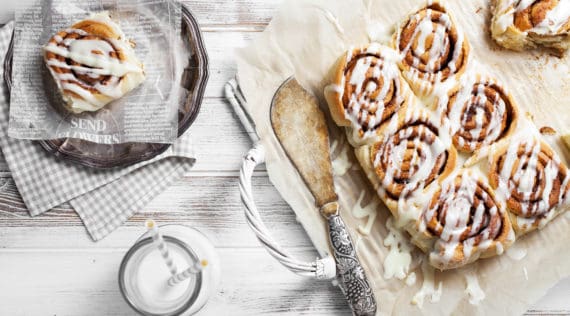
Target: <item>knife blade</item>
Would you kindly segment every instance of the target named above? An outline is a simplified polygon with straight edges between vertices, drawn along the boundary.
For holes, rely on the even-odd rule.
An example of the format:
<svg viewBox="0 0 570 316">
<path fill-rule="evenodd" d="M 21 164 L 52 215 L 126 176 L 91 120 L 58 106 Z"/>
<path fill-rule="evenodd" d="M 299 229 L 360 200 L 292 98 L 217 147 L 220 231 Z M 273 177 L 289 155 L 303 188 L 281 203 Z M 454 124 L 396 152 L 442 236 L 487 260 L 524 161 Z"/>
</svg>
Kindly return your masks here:
<svg viewBox="0 0 570 316">
<path fill-rule="evenodd" d="M 290 78 L 282 84 L 275 94 L 270 108 L 271 123 L 276 136 L 285 152 L 315 199 L 315 205 L 323 216 L 327 219 L 329 231 L 329 237 L 337 266 L 339 282 L 352 310 L 355 315 L 375 315 L 377 307 L 373 293 L 364 271 L 356 254 L 356 250 L 344 222 L 339 214 L 338 196 L 335 189 L 329 145 L 329 136 L 324 114 L 319 107 L 318 100 L 301 86 L 294 78 Z"/>
</svg>

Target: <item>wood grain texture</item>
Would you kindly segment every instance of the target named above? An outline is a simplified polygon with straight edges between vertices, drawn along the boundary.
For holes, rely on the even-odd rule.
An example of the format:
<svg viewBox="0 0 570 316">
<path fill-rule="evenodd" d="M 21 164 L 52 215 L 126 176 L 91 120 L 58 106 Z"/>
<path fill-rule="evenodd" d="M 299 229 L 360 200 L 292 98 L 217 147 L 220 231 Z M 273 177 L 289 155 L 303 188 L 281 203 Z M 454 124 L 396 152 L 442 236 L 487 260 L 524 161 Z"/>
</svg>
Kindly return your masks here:
<svg viewBox="0 0 570 316">
<path fill-rule="evenodd" d="M 117 285 L 118 264 L 126 250 L 143 231 L 142 220 L 151 216 L 161 223 L 182 223 L 198 228 L 210 237 L 219 251 L 222 261 L 223 280 L 217 294 L 200 315 L 348 315 L 349 311 L 339 291 L 328 282 L 314 282 L 296 276 L 281 266 L 261 248 L 244 220 L 236 184 L 241 157 L 251 146 L 249 139 L 223 98 L 223 87 L 226 81 L 235 75 L 236 69 L 233 57 L 235 50 L 246 45 L 267 25 L 281 0 L 184 0 L 198 19 L 204 32 L 204 38 L 210 59 L 211 75 L 201 113 L 195 123 L 190 129 L 198 158 L 195 168 L 115 232 L 101 242 L 92 243 L 78 217 L 68 206 L 60 206 L 39 217 L 29 218 L 4 161 L 0 154 L 0 281 L 0 315 L 135 315 L 120 297 Z M 267 225 L 284 247 L 305 260 L 314 260 L 316 255 L 306 234 L 295 219 L 295 215 L 269 181 L 262 165 L 253 180 L 253 191 Z M 569 310 L 570 280 L 557 286 L 528 313 L 534 314 L 552 313 Z M 4 23 L 12 17 L 10 10 L 17 0 L 3 0 L 0 9 L 0 23 Z"/>
</svg>

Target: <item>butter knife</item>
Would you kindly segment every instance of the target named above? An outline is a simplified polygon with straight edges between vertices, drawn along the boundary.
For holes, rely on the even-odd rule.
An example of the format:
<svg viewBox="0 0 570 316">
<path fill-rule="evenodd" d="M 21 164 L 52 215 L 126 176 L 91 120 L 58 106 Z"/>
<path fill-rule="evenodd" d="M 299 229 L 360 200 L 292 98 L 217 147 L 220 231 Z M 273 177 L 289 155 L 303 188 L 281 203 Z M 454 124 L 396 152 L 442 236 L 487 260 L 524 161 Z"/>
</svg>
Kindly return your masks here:
<svg viewBox="0 0 570 316">
<path fill-rule="evenodd" d="M 364 315 L 375 315 L 377 307 L 373 293 L 364 271 L 357 256 L 355 248 L 346 226 L 339 214 L 338 196 L 335 189 L 330 157 L 329 136 L 324 114 L 319 107 L 318 100 L 301 86 L 294 78 L 290 78 L 280 87 L 274 96 L 271 106 L 271 123 L 275 133 L 285 152 L 314 197 L 316 206 L 328 223 L 330 242 L 333 250 L 337 268 L 339 284 L 354 314 L 359 316 Z"/>
</svg>

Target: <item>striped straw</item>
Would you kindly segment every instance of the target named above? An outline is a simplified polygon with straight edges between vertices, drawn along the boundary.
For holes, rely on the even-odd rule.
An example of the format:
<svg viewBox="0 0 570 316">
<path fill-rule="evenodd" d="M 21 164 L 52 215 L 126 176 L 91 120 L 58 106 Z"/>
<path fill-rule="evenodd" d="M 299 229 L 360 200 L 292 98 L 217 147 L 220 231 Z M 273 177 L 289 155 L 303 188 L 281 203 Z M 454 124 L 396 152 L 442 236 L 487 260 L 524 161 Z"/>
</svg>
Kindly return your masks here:
<svg viewBox="0 0 570 316">
<path fill-rule="evenodd" d="M 166 244 L 154 220 L 146 220 L 145 225 L 150 232 L 153 240 L 155 244 L 160 252 L 169 270 L 172 275 L 177 275 L 177 268 L 172 259 L 169 252 Z"/>
<path fill-rule="evenodd" d="M 180 273 L 174 275 L 169 279 L 168 284 L 168 285 L 173 286 L 191 277 L 191 276 L 201 272 L 208 264 L 208 260 L 202 260 L 199 262 L 197 262 L 184 271 Z"/>
</svg>

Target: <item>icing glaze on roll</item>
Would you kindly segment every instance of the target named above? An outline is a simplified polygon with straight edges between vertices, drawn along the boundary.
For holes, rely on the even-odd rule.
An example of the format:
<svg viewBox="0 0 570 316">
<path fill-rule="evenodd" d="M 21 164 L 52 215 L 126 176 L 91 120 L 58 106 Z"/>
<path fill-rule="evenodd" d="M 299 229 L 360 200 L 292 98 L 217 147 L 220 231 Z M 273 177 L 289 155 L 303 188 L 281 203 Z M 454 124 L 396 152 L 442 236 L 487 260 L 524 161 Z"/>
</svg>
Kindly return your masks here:
<svg viewBox="0 0 570 316">
<path fill-rule="evenodd" d="M 514 242 L 514 235 L 509 218 L 503 206 L 496 198 L 492 190 L 482 179 L 470 171 L 463 171 L 453 178 L 448 178 L 434 196 L 422 215 L 422 219 L 419 224 L 419 230 L 435 240 L 434 250 L 430 254 L 429 258 L 432 265 L 441 269 L 455 268 L 474 261 L 481 257 L 488 257 L 504 253 L 504 249 Z"/>
<path fill-rule="evenodd" d="M 380 194 L 387 199 L 395 201 L 407 197 L 412 191 L 424 188 L 439 178 L 444 177 L 455 167 L 456 157 L 456 152 L 451 145 L 451 140 L 444 129 L 440 130 L 438 122 L 431 120 L 426 112 L 409 109 L 398 123 L 388 127 L 382 141 L 374 145 L 371 152 L 374 170 L 381 181 Z"/>
<path fill-rule="evenodd" d="M 459 31 L 446 9 L 439 2 L 435 1 L 430 3 L 425 7 L 410 15 L 408 19 L 403 22 L 395 37 L 394 46 L 402 56 L 400 67 L 403 71 L 404 75 L 416 93 L 420 95 L 425 95 L 431 92 L 433 86 L 463 73 L 466 69 L 469 57 L 469 45 L 463 33 Z"/>
<path fill-rule="evenodd" d="M 570 177 L 567 169 L 560 159 L 549 146 L 533 137 L 529 137 L 523 134 L 497 150 L 490 158 L 489 177 L 492 187 L 505 197 L 509 211 L 513 214 L 513 224 L 518 233 L 525 233 L 543 226 L 559 213 L 562 208 L 567 208 L 570 185 Z"/>
<path fill-rule="evenodd" d="M 557 50 L 561 53 L 570 47 L 570 2 L 566 0 L 499 0 L 494 10 L 491 28 L 492 35 L 498 44 L 510 49 L 519 50 L 541 46 L 551 47 Z"/>
<path fill-rule="evenodd" d="M 144 72 L 141 64 L 134 55 L 133 48 L 123 39 L 124 35 L 115 23 L 106 15 L 98 14 L 75 24 L 70 28 L 62 31 L 53 36 L 44 48 L 44 59 L 62 94 L 64 100 L 72 112 L 79 113 L 85 111 L 96 111 L 111 101 L 121 97 L 144 80 Z"/>
<path fill-rule="evenodd" d="M 448 120 L 454 144 L 459 150 L 469 152 L 494 143 L 511 135 L 515 130 L 518 120 L 518 111 L 513 99 L 503 86 L 494 79 L 478 75 L 472 78 L 466 76 L 457 87 L 439 96 L 439 105 L 438 111 L 443 118 Z"/>
<path fill-rule="evenodd" d="M 378 129 L 396 116 L 396 112 L 405 106 L 409 96 L 394 60 L 396 56 L 392 50 L 379 44 L 373 43 L 367 47 L 358 49 L 351 49 L 339 63 L 336 70 L 334 83 L 326 87 L 325 94 L 334 119 L 339 125 L 353 127 L 355 133 L 353 141 L 357 142 L 375 137 Z"/>
</svg>

